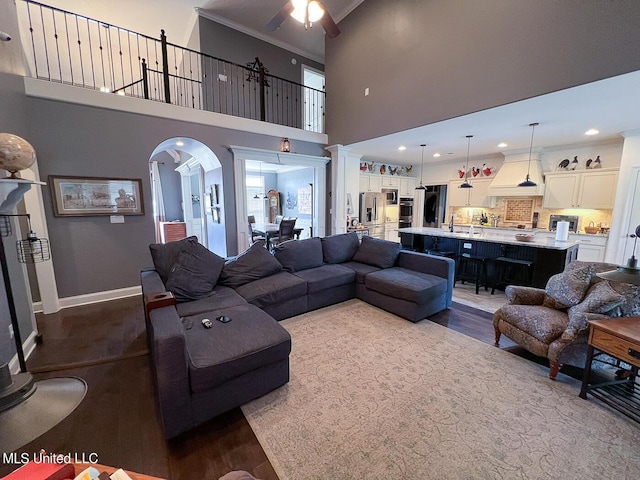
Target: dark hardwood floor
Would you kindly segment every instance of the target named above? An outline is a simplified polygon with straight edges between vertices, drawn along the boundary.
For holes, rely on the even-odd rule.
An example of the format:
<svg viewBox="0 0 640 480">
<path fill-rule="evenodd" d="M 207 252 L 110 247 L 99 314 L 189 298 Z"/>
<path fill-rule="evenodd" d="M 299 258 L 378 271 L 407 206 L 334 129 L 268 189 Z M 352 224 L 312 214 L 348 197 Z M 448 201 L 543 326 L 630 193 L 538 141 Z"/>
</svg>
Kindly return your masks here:
<svg viewBox="0 0 640 480">
<path fill-rule="evenodd" d="M 84 379 L 88 385 L 87 396 L 74 412 L 50 431 L 17 451 L 32 454 L 39 451 L 85 454 L 95 453 L 101 463 L 173 480 L 216 479 L 232 470 L 245 470 L 264 480 L 278 478 L 240 409 L 235 409 L 169 442 L 164 441 L 159 421 L 146 343 L 141 298 L 133 297 L 103 303 L 66 309 L 52 315 L 37 315 L 37 322 L 44 341 L 29 359 L 28 366 L 37 379 L 64 376 L 76 376 Z M 491 314 L 455 302 L 451 309 L 433 316 L 430 320 L 492 345 L 494 340 Z M 0 477 L 16 467 L 0 464 Z M 514 343 L 505 338 L 500 345 L 512 350 Z"/>
</svg>

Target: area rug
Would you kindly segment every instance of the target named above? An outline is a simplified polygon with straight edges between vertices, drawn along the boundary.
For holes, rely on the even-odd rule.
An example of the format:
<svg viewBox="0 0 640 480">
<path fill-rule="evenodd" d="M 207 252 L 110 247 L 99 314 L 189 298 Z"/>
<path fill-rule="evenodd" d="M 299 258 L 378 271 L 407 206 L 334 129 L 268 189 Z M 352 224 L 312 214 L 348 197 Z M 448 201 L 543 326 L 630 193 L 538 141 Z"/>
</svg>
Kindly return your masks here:
<svg viewBox="0 0 640 480">
<path fill-rule="evenodd" d="M 291 380 L 287 385 L 242 407 L 244 413 L 280 479 L 535 479 L 560 478 L 571 479 L 636 478 L 640 472 L 640 429 L 638 425 L 590 397 L 588 401 L 579 398 L 580 382 L 561 374 L 557 382 L 549 381 L 546 368 L 431 322 L 412 323 L 355 299 L 281 322 L 292 335 Z"/>
</svg>

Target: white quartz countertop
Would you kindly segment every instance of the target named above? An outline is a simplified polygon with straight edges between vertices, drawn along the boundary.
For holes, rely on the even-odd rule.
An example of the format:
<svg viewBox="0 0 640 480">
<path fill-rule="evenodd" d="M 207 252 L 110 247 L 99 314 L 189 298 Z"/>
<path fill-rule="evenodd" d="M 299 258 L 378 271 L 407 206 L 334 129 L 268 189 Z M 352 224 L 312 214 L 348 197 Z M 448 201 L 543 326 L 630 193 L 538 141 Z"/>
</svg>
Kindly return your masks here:
<svg viewBox="0 0 640 480">
<path fill-rule="evenodd" d="M 407 228 L 399 228 L 397 232 L 417 235 L 434 236 L 446 238 L 453 238 L 463 240 L 473 240 L 504 244 L 509 244 L 539 248 L 543 248 L 561 250 L 567 249 L 580 243 L 573 241 L 560 242 L 546 236 L 534 237 L 533 241 L 525 242 L 516 240 L 514 234 L 505 232 L 495 228 L 491 229 L 482 229 L 482 231 L 471 235 L 468 233 L 457 231 L 451 232 L 443 230 L 439 228 L 419 227 L 411 227 Z M 520 233 L 531 233 L 533 232 L 524 230 Z"/>
</svg>

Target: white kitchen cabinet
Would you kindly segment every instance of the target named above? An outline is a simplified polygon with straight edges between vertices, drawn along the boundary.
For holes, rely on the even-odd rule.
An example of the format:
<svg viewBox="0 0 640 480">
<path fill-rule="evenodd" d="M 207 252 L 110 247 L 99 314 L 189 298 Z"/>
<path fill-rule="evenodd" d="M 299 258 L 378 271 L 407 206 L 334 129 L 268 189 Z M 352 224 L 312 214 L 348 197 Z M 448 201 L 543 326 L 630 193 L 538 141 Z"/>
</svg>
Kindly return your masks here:
<svg viewBox="0 0 640 480">
<path fill-rule="evenodd" d="M 546 174 L 546 184 L 543 202 L 543 207 L 549 209 L 576 208 L 603 209 L 612 209 L 614 204 L 618 173 L 618 169 L 597 169 L 592 171 L 572 172 L 551 172 Z"/>
<path fill-rule="evenodd" d="M 398 223 L 397 222 L 393 222 L 391 223 L 387 222 L 386 224 L 385 222 L 385 240 L 396 242 L 400 242 L 400 240 L 399 235 L 397 231 L 398 227 Z"/>
<path fill-rule="evenodd" d="M 382 177 L 378 175 L 371 175 L 361 174 L 359 180 L 360 188 L 360 192 L 376 192 L 380 193 L 382 189 Z"/>
<path fill-rule="evenodd" d="M 491 208 L 495 206 L 495 197 L 489 197 L 488 192 L 492 179 L 471 179 L 470 182 L 474 188 L 458 188 L 463 182 L 463 180 L 455 180 L 449 182 L 449 187 L 447 191 L 447 207 L 484 207 Z"/>
<path fill-rule="evenodd" d="M 583 261 L 604 262 L 606 244 L 608 239 L 606 236 L 581 234 L 569 234 L 569 241 L 574 241 L 579 243 L 579 247 L 577 260 Z"/>
<path fill-rule="evenodd" d="M 382 187 L 387 188 L 399 188 L 400 186 L 400 178 L 396 176 L 397 177 L 391 176 L 382 176 Z"/>
<path fill-rule="evenodd" d="M 402 177 L 398 180 L 400 180 L 399 195 L 402 197 L 413 197 L 416 184 L 416 179 L 413 177 Z"/>
</svg>

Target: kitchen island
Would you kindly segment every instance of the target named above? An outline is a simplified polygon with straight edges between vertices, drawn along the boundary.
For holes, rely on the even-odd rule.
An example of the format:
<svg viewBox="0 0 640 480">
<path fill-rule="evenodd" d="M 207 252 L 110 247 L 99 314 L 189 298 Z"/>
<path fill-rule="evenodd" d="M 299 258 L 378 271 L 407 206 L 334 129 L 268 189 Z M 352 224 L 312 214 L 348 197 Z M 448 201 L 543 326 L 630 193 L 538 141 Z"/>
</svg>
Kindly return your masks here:
<svg viewBox="0 0 640 480">
<path fill-rule="evenodd" d="M 489 275 L 492 276 L 493 269 L 490 260 L 500 257 L 505 257 L 532 262 L 532 269 L 531 286 L 544 288 L 548 280 L 552 275 L 562 272 L 567 264 L 577 258 L 579 243 L 570 241 L 560 242 L 552 238 L 540 237 L 528 242 L 517 241 L 513 234 L 506 234 L 494 229 L 484 229 L 479 233 L 471 234 L 458 231 L 451 232 L 437 228 L 419 227 L 411 227 L 398 229 L 403 248 L 417 251 L 444 254 L 455 259 L 458 255 L 467 254 L 485 258 L 489 260 Z"/>
</svg>

